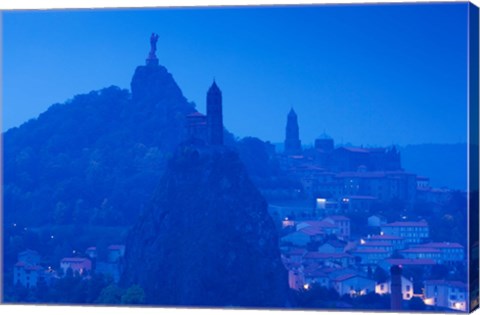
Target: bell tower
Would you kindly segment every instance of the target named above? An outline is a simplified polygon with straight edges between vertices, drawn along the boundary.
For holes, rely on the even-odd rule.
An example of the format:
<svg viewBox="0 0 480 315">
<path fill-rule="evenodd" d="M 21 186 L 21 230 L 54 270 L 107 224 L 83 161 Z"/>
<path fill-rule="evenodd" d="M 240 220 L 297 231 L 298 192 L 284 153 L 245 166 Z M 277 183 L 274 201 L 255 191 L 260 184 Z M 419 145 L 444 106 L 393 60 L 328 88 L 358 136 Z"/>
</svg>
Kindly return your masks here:
<svg viewBox="0 0 480 315">
<path fill-rule="evenodd" d="M 284 148 L 285 154 L 289 155 L 293 155 L 300 154 L 302 150 L 301 149 L 301 143 L 299 137 L 299 129 L 297 116 L 295 112 L 292 107 L 288 115 L 286 129 L 286 135 L 284 144 Z"/>
<path fill-rule="evenodd" d="M 222 93 L 214 80 L 213 84 L 212 84 L 207 93 L 207 122 L 208 144 L 213 145 L 223 145 L 223 125 L 222 102 Z"/>
</svg>

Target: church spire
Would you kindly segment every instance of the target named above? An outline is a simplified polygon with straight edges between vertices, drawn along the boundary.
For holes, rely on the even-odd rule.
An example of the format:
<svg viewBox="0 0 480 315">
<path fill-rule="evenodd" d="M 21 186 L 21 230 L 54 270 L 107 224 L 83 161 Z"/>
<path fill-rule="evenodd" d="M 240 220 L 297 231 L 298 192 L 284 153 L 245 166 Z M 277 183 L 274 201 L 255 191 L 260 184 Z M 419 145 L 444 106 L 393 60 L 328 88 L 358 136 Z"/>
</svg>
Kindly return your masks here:
<svg viewBox="0 0 480 315">
<path fill-rule="evenodd" d="M 207 123 L 208 143 L 211 145 L 223 145 L 223 125 L 222 102 L 222 93 L 216 83 L 214 79 L 212 84 L 207 93 Z"/>
<path fill-rule="evenodd" d="M 300 154 L 302 150 L 301 149 L 301 143 L 299 137 L 299 129 L 297 115 L 292 107 L 289 113 L 287 119 L 286 131 L 285 144 L 284 142 L 285 149 L 284 147 L 285 154 L 291 155 Z"/>
</svg>

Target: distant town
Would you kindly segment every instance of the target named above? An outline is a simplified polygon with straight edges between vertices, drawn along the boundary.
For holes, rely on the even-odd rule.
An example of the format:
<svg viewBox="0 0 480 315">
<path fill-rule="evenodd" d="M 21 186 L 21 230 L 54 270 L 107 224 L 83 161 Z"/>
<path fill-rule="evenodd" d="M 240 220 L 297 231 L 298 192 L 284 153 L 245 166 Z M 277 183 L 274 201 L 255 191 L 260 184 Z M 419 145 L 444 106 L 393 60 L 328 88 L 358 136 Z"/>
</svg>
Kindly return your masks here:
<svg viewBox="0 0 480 315">
<path fill-rule="evenodd" d="M 336 146 L 334 140 L 325 133 L 316 139 L 313 147 L 302 146 L 297 115 L 292 107 L 286 118 L 284 149 L 278 151 L 272 143 L 260 142 L 266 153 L 266 160 L 273 161 L 285 177 L 282 182 L 259 184 L 253 180 L 268 203 L 268 212 L 276 227 L 279 250 L 291 293 L 300 297 L 297 302 L 300 308 L 356 308 L 355 300 L 374 295 L 377 309 L 449 310 L 468 311 L 467 265 L 466 206 L 466 192 L 431 187 L 428 178 L 402 169 L 401 153 L 394 147 L 354 147 Z M 45 242 L 31 242 L 25 244 L 37 244 L 36 248 L 21 248 L 18 229 L 26 232 L 28 228 L 12 223 L 8 228 L 10 237 L 7 249 L 17 255 L 17 262 L 4 268 L 12 272 L 10 296 L 12 301 L 49 302 L 49 297 L 41 297 L 41 292 L 55 285 L 61 296 L 60 282 L 69 287 L 65 279 L 90 280 L 99 275 L 103 278 L 90 298 L 79 296 L 78 303 L 116 304 L 144 304 L 145 298 L 142 287 L 134 286 L 120 292 L 117 286 L 121 282 L 127 248 L 124 242 L 105 244 L 101 248 L 93 243 L 74 250 L 67 257 L 62 244 L 46 259 L 44 249 L 48 241 L 55 241 L 58 236 L 53 234 L 42 235 Z M 223 130 L 221 89 L 214 81 L 207 93 L 207 115 L 194 111 L 185 116 L 187 137 L 191 143 L 204 142 L 211 146 L 223 146 L 228 140 L 228 134 Z M 152 49 L 142 71 L 159 68 L 155 53 L 157 37 L 152 34 Z M 57 261 L 50 260 L 61 252 L 63 256 Z M 311 292 L 323 292 L 309 297 L 312 303 L 307 298 Z M 381 298 L 389 296 L 388 300 L 384 305 Z M 91 292 L 77 283 L 84 292 Z M 140 264 L 135 272 L 142 273 Z M 35 288 L 37 296 L 31 297 Z M 57 207 L 57 213 L 64 209 Z"/>
</svg>

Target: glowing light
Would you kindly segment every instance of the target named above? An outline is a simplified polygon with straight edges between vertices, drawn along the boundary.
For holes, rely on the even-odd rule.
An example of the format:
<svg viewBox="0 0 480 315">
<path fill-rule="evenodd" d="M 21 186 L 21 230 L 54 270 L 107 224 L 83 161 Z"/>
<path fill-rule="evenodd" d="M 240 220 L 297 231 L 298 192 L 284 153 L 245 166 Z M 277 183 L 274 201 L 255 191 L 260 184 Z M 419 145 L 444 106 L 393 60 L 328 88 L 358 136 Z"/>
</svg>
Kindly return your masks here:
<svg viewBox="0 0 480 315">
<path fill-rule="evenodd" d="M 282 223 L 282 225 L 284 228 L 294 226 L 295 224 L 295 222 L 291 220 L 290 221 L 288 217 L 285 217 L 285 218 Z"/>
<path fill-rule="evenodd" d="M 429 305 L 435 305 L 434 303 L 434 299 L 432 298 L 426 298 L 423 300 L 424 304 Z"/>
<path fill-rule="evenodd" d="M 360 244 L 364 245 L 365 243 L 366 245 L 366 241 L 364 239 L 360 239 Z"/>
<path fill-rule="evenodd" d="M 328 201 L 324 198 L 318 198 L 316 200 L 317 206 L 318 208 L 323 209 L 324 209 L 326 205 L 326 201 Z"/>
<path fill-rule="evenodd" d="M 54 236 L 52 235 L 49 237 L 52 239 L 54 239 Z"/>
<path fill-rule="evenodd" d="M 383 230 L 382 232 L 381 230 L 380 235 L 383 236 L 384 234 Z"/>
<path fill-rule="evenodd" d="M 349 198 L 344 198 L 341 200 L 345 203 L 348 203 L 349 202 Z"/>
<path fill-rule="evenodd" d="M 73 250 L 72 253 L 75 254 L 76 252 L 76 250 Z"/>
<path fill-rule="evenodd" d="M 15 223 L 13 223 L 13 227 L 16 227 L 18 225 Z"/>
<path fill-rule="evenodd" d="M 458 302 L 454 302 L 456 303 L 453 303 L 453 308 L 460 310 L 464 309 L 463 308 L 463 303 Z"/>
<path fill-rule="evenodd" d="M 307 284 L 304 284 L 303 287 L 306 291 L 307 290 L 311 287 L 310 286 L 307 282 Z"/>
</svg>

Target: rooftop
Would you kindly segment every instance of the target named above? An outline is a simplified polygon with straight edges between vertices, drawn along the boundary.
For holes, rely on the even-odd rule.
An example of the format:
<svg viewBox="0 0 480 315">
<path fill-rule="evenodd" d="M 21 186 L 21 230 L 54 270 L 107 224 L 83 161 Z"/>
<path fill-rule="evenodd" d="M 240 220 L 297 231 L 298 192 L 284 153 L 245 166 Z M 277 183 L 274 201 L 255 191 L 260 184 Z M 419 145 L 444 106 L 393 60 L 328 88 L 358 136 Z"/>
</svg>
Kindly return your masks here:
<svg viewBox="0 0 480 315">
<path fill-rule="evenodd" d="M 347 274 L 341 275 L 331 280 L 336 281 L 338 281 L 336 282 L 342 281 L 355 277 L 359 276 L 358 275 L 354 273 L 351 273 Z"/>
<path fill-rule="evenodd" d="M 324 232 L 320 227 L 308 226 L 299 230 L 298 232 L 303 233 L 310 236 L 320 235 L 324 234 Z"/>
<path fill-rule="evenodd" d="M 321 269 L 317 269 L 317 270 L 305 272 L 305 277 L 328 277 L 328 274 L 322 270 Z"/>
<path fill-rule="evenodd" d="M 385 235 L 373 235 L 369 238 L 371 239 L 376 240 L 404 240 L 404 238 L 390 235 L 383 234 Z"/>
<path fill-rule="evenodd" d="M 425 280 L 425 285 L 443 285 L 451 287 L 455 287 L 460 288 L 467 289 L 467 284 L 460 281 L 456 281 L 440 280 L 427 280 L 426 282 Z"/>
<path fill-rule="evenodd" d="M 311 227 L 320 228 L 333 228 L 337 227 L 333 224 L 327 221 L 321 220 L 323 221 L 303 221 L 298 223 L 297 226 L 302 225 L 307 225 Z M 303 227 L 302 229 L 304 229 Z"/>
<path fill-rule="evenodd" d="M 331 247 L 339 248 L 343 248 L 347 245 L 346 244 L 338 240 L 330 240 L 328 241 L 323 245 L 327 244 L 333 246 Z"/>
<path fill-rule="evenodd" d="M 420 247 L 439 248 L 456 248 L 463 249 L 463 246 L 458 243 L 442 242 L 430 242 L 432 243 L 428 243 L 416 245 L 416 247 Z"/>
<path fill-rule="evenodd" d="M 426 247 L 418 247 L 416 248 L 412 248 L 400 251 L 400 252 L 405 253 L 440 253 L 442 252 L 438 249 Z"/>
<path fill-rule="evenodd" d="M 348 254 L 344 253 L 327 253 L 313 252 L 309 252 L 303 257 L 306 259 L 328 259 L 333 258 L 331 259 L 346 258 L 351 258 L 352 256 Z"/>
<path fill-rule="evenodd" d="M 387 259 L 384 261 L 391 265 L 434 265 L 437 263 L 432 259 Z"/>
<path fill-rule="evenodd" d="M 326 219 L 331 219 L 335 221 L 350 221 L 350 219 L 348 217 L 340 215 L 332 215 L 325 218 Z"/>
<path fill-rule="evenodd" d="M 360 245 L 363 247 L 367 247 L 372 246 L 370 247 L 381 246 L 392 246 L 392 243 L 390 241 L 384 240 L 377 241 L 377 240 L 372 241 L 367 239 L 367 241 L 363 244 Z"/>
<path fill-rule="evenodd" d="M 408 221 L 397 221 L 395 222 L 390 223 L 386 224 L 383 224 L 382 227 L 428 227 L 428 222 L 424 221 L 414 221 L 416 222 Z"/>
<path fill-rule="evenodd" d="M 108 250 L 123 250 L 125 249 L 125 245 L 110 245 L 108 248 Z"/>
<path fill-rule="evenodd" d="M 61 263 L 80 263 L 89 262 L 89 260 L 85 258 L 75 257 L 66 257 L 61 260 Z"/>
<path fill-rule="evenodd" d="M 388 253 L 388 251 L 384 249 L 380 249 L 366 248 L 361 248 L 354 251 L 353 254 L 360 254 L 367 253 L 365 254 L 374 253 Z"/>
</svg>

